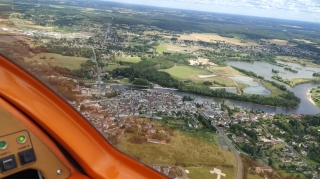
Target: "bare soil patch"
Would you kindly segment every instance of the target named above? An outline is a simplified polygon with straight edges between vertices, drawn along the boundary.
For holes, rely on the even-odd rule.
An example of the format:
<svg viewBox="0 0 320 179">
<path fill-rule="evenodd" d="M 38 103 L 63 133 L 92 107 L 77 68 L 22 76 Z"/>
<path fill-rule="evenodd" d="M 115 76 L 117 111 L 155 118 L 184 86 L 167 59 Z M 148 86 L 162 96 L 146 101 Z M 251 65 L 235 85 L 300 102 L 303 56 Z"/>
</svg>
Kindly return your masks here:
<svg viewBox="0 0 320 179">
<path fill-rule="evenodd" d="M 272 40 L 268 40 L 268 42 L 272 43 L 270 44 L 282 45 L 286 45 L 288 41 L 287 40 L 273 39 Z"/>
</svg>

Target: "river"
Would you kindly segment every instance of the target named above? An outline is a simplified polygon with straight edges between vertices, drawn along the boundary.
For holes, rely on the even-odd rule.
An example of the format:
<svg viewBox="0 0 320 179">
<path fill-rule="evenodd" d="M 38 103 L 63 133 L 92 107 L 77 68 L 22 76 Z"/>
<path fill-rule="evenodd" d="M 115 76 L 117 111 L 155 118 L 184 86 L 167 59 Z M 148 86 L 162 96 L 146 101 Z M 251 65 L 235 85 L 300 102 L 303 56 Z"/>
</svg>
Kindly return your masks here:
<svg viewBox="0 0 320 179">
<path fill-rule="evenodd" d="M 287 113 L 302 114 L 316 114 L 320 113 L 320 109 L 316 106 L 311 103 L 306 97 L 306 93 L 312 88 L 316 87 L 319 85 L 311 84 L 303 84 L 296 86 L 297 87 L 293 90 L 296 95 L 301 98 L 301 102 L 299 107 L 295 109 L 288 109 L 276 107 L 272 107 L 260 105 L 255 104 L 246 102 L 241 102 L 227 99 L 211 97 L 194 94 L 189 93 L 181 92 L 177 90 L 168 89 L 160 88 L 153 88 L 153 90 L 164 93 L 172 93 L 181 96 L 189 96 L 198 100 L 202 100 L 212 102 L 221 103 L 223 102 L 228 105 L 234 105 L 241 108 L 260 110 L 265 112 L 284 113 L 289 114 Z M 115 86 L 111 86 L 111 88 L 116 89 L 137 89 L 137 88 L 124 85 L 113 85 Z"/>
<path fill-rule="evenodd" d="M 227 99 L 211 97 L 182 92 L 176 90 L 159 88 L 152 89 L 159 92 L 167 93 L 167 92 L 182 96 L 190 96 L 195 99 L 208 101 L 213 102 L 221 103 L 223 102 L 228 105 L 233 105 L 244 108 L 251 109 L 259 110 L 272 113 L 284 113 L 288 114 L 292 113 L 297 114 L 316 114 L 320 113 L 320 109 L 315 105 L 311 102 L 307 94 L 309 90 L 320 85 L 318 84 L 302 84 L 292 88 L 288 85 L 284 84 L 289 90 L 294 92 L 301 100 L 299 107 L 295 109 L 290 109 L 275 107 L 266 106 L 245 102 L 241 102 Z M 275 81 L 278 83 L 282 83 L 270 78 L 276 74 L 272 73 L 272 69 L 278 70 L 282 73 L 277 74 L 285 79 L 292 78 L 312 78 L 312 74 L 315 72 L 319 72 L 320 68 L 304 67 L 298 64 L 291 63 L 287 63 L 291 68 L 298 71 L 298 73 L 294 73 L 287 71 L 282 67 L 275 66 L 265 62 L 258 62 L 252 63 L 240 61 L 230 61 L 226 63 L 230 66 L 233 66 L 250 71 L 254 72 L 259 75 L 264 77 L 269 80 Z M 247 93 L 252 93 L 252 92 L 266 95 L 271 94 L 263 88 L 257 90 L 259 91 L 250 89 Z M 112 88 L 116 89 L 133 88 L 128 86 L 122 85 L 112 86 Z"/>
</svg>

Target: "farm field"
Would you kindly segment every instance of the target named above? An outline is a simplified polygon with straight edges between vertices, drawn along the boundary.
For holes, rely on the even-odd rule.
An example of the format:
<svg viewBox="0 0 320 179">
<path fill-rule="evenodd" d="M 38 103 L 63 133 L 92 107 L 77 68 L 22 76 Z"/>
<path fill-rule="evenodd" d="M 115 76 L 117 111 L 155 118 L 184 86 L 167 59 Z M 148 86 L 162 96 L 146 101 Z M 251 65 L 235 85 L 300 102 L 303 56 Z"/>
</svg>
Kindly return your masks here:
<svg viewBox="0 0 320 179">
<path fill-rule="evenodd" d="M 108 64 L 108 66 L 103 68 L 103 70 L 108 71 L 106 72 L 110 72 L 117 68 L 125 68 L 129 67 L 129 66 L 117 64 Z"/>
<path fill-rule="evenodd" d="M 184 66 L 175 66 L 173 67 L 168 69 L 162 70 L 160 71 L 164 71 L 168 73 L 173 77 L 179 80 L 188 80 L 194 78 L 196 78 L 201 79 L 196 76 L 199 75 L 213 75 L 210 72 L 203 69 L 195 68 L 196 67 Z"/>
<path fill-rule="evenodd" d="M 275 39 L 266 40 L 272 44 L 281 45 L 285 45 L 289 42 L 287 40 Z"/>
<path fill-rule="evenodd" d="M 65 67 L 71 69 L 71 70 L 80 69 L 82 63 L 86 62 L 88 59 L 89 58 L 65 56 L 59 54 L 51 53 L 39 53 L 41 54 L 37 54 L 32 58 L 25 58 L 25 61 L 28 62 L 36 60 L 36 61 L 47 65 L 49 64 L 53 66 L 58 66 Z M 46 57 L 46 59 L 40 59 L 40 57 Z"/>
<path fill-rule="evenodd" d="M 205 33 L 202 34 L 198 33 L 193 33 L 189 35 L 180 35 L 179 41 L 180 40 L 190 40 L 197 41 L 199 40 L 207 42 L 224 41 L 224 42 L 233 44 L 243 46 L 259 46 L 257 43 L 253 42 L 249 42 L 241 43 L 241 40 L 237 39 L 238 38 L 233 38 L 223 37 L 219 35 L 215 34 L 211 34 Z"/>
<path fill-rule="evenodd" d="M 136 63 L 142 60 L 138 57 L 118 57 L 117 56 L 116 61 L 120 61 L 132 63 Z"/>
<path fill-rule="evenodd" d="M 177 52 L 182 53 L 192 52 L 197 50 L 200 49 L 200 48 L 192 46 L 193 47 L 183 47 L 178 44 L 174 45 L 176 44 L 167 44 L 163 43 L 158 46 L 157 45 L 156 52 L 159 52 L 157 53 L 162 54 L 164 52 L 179 53 Z"/>
</svg>

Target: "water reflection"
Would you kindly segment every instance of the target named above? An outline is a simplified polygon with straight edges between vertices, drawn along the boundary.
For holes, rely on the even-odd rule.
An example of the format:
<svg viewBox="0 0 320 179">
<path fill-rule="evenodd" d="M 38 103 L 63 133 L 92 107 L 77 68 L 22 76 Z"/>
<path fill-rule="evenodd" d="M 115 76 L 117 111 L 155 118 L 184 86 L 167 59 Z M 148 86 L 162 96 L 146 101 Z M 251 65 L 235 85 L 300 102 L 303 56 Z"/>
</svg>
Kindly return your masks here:
<svg viewBox="0 0 320 179">
<path fill-rule="evenodd" d="M 255 82 L 252 78 L 248 77 L 228 77 L 232 80 L 251 86 L 244 89 L 243 90 L 244 93 L 249 94 L 254 94 L 267 95 L 271 95 L 271 91 L 270 91 L 264 87 L 261 83 Z"/>
<path fill-rule="evenodd" d="M 320 109 L 309 101 L 306 97 L 306 93 L 312 88 L 314 88 L 318 86 L 319 85 L 313 84 L 302 84 L 293 89 L 293 91 L 297 96 L 301 98 L 301 102 L 298 108 L 294 109 L 289 109 L 272 107 L 268 106 L 259 105 L 251 103 L 243 102 L 236 101 L 227 99 L 211 97 L 182 92 L 176 90 L 159 88 L 154 88 L 153 90 L 164 93 L 171 93 L 182 96 L 189 96 L 198 100 L 203 100 L 211 102 L 222 103 L 224 103 L 228 105 L 233 105 L 242 108 L 252 109 L 259 110 L 267 112 L 281 113 L 285 113 L 290 114 L 290 113 L 301 114 L 316 114 L 320 113 Z M 111 88 L 116 89 L 138 89 L 136 88 L 124 85 L 117 85 L 115 86 L 111 86 Z"/>
</svg>

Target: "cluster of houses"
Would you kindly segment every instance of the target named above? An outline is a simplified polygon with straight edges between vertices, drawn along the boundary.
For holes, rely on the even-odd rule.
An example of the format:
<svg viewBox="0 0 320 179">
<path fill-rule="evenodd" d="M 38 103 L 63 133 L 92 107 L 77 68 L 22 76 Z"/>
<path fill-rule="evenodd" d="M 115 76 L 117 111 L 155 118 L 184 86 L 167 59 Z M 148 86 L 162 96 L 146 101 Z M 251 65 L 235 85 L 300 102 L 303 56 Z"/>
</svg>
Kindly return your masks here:
<svg viewBox="0 0 320 179">
<path fill-rule="evenodd" d="M 91 37 L 89 36 L 80 34 L 66 33 L 62 33 L 49 30 L 37 30 L 31 29 L 23 30 L 25 29 L 8 28 L 2 27 L 1 29 L 2 31 L 18 35 L 23 35 L 31 37 L 49 38 L 56 39 L 88 39 Z"/>
</svg>

